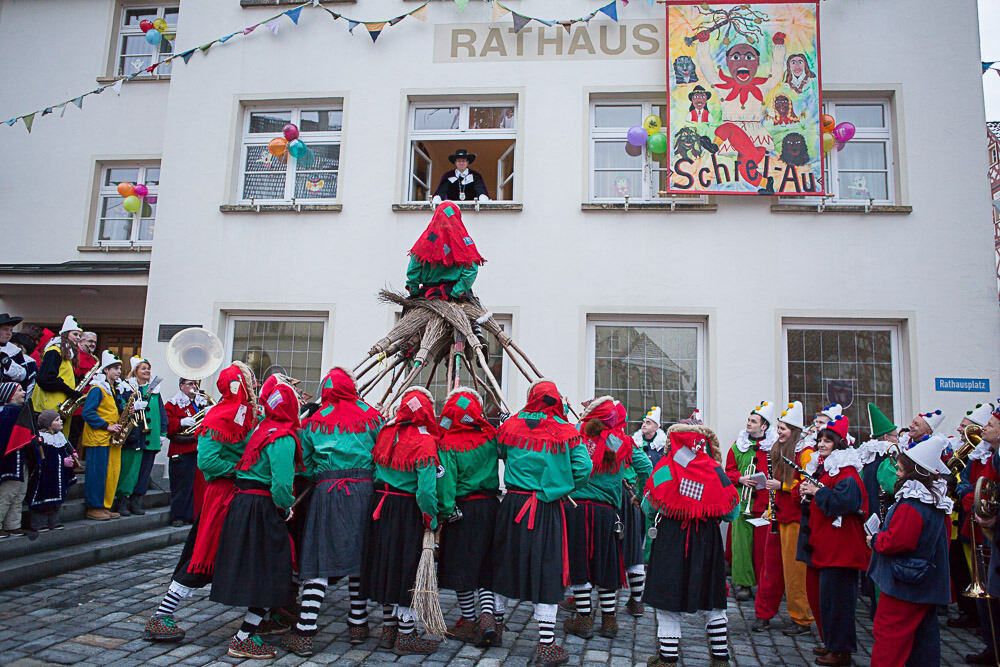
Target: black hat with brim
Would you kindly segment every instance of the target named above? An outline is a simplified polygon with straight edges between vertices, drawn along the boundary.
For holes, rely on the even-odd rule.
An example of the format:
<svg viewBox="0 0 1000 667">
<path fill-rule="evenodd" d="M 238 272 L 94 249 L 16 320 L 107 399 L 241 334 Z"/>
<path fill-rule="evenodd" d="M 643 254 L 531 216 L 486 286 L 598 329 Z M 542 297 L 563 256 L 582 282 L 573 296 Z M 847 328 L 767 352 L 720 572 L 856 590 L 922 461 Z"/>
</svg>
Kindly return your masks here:
<svg viewBox="0 0 1000 667">
<path fill-rule="evenodd" d="M 702 93 L 706 96 L 706 100 L 712 98 L 712 93 L 700 85 L 696 85 L 692 91 L 688 95 L 689 100 L 692 100 L 694 95 L 698 93 Z"/>
<path fill-rule="evenodd" d="M 23 321 L 23 318 L 9 315 L 8 313 L 0 313 L 0 326 L 7 325 L 14 325 L 18 324 Z"/>
<path fill-rule="evenodd" d="M 458 149 L 455 153 L 449 156 L 449 160 L 453 165 L 457 159 L 462 158 L 467 159 L 470 164 L 474 162 L 476 158 L 476 154 L 470 153 L 465 149 Z"/>
</svg>

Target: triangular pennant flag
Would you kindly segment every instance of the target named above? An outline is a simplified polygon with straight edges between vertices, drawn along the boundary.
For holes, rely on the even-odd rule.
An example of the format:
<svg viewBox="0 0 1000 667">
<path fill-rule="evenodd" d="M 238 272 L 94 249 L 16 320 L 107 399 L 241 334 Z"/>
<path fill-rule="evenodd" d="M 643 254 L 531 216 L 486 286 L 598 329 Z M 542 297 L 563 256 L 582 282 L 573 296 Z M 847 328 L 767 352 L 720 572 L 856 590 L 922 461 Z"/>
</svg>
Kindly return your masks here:
<svg viewBox="0 0 1000 667">
<path fill-rule="evenodd" d="M 427 3 L 424 3 L 423 5 L 409 13 L 409 15 L 415 18 L 424 22 L 427 22 L 428 18 L 427 15 Z"/>
<path fill-rule="evenodd" d="M 221 38 L 219 38 L 218 42 L 220 43 L 224 43 L 236 35 L 239 34 L 239 31 L 232 33 Z"/>
<path fill-rule="evenodd" d="M 622 4 L 623 7 L 627 7 L 629 2 L 629 0 L 621 0 Z"/>
<path fill-rule="evenodd" d="M 44 116 L 52 113 L 53 111 L 53 107 L 47 107 L 42 111 L 42 116 Z"/>
<path fill-rule="evenodd" d="M 4 121 L 8 126 L 12 127 L 17 122 L 18 118 L 13 118 L 6 121 Z"/>
<path fill-rule="evenodd" d="M 161 63 L 159 62 L 155 62 L 145 69 L 146 73 L 147 72 L 153 73 L 156 69 Z"/>
<path fill-rule="evenodd" d="M 407 15 L 403 14 L 405 15 L 398 16 L 390 20 L 388 23 L 389 26 L 393 26 L 397 24 L 406 18 Z"/>
<path fill-rule="evenodd" d="M 351 20 L 349 20 L 349 31 L 352 35 L 353 33 L 353 29 L 355 29 L 359 24 L 359 22 Z"/>
<path fill-rule="evenodd" d="M 293 23 L 297 25 L 302 8 L 301 6 L 285 11 L 284 14 L 288 16 L 292 21 Z"/>
<path fill-rule="evenodd" d="M 366 28 L 374 43 L 377 39 L 387 22 L 375 22 L 373 23 L 365 23 Z"/>
<path fill-rule="evenodd" d="M 21 117 L 27 129 L 28 133 L 30 133 L 35 115 L 35 113 L 32 113 Z"/>
<path fill-rule="evenodd" d="M 996 64 L 996 61 L 988 62 L 984 61 L 980 64 L 982 64 L 982 72 L 984 73 L 990 69 L 991 69 L 994 64 Z"/>
<path fill-rule="evenodd" d="M 250 26 L 248 27 L 243 29 L 242 34 L 247 35 L 254 31 L 258 26 L 259 24 L 257 25 Z"/>
<path fill-rule="evenodd" d="M 519 33 L 531 20 L 531 17 L 524 16 L 512 11 L 511 13 L 514 27 L 515 33 Z"/>
<path fill-rule="evenodd" d="M 455 0 L 456 5 L 460 11 L 464 11 L 464 10 L 468 4 L 469 0 Z"/>
<path fill-rule="evenodd" d="M 206 43 L 198 47 L 197 48 L 203 52 L 203 53 L 208 51 L 214 44 L 218 40 L 213 40 L 211 41 Z"/>
<path fill-rule="evenodd" d="M 181 58 L 182 58 L 184 63 L 187 64 L 193 55 L 196 49 L 190 49 L 180 54 Z"/>
<path fill-rule="evenodd" d="M 124 79 L 118 79 L 113 85 L 113 89 L 116 94 L 120 95 L 123 83 L 124 83 Z"/>
<path fill-rule="evenodd" d="M 502 6 L 498 0 L 495 0 L 493 4 L 492 17 L 492 21 L 497 21 L 501 19 L 505 16 L 511 12 L 506 7 Z"/>
<path fill-rule="evenodd" d="M 575 21 L 570 20 L 568 21 L 560 21 L 559 24 L 560 25 L 568 32 L 570 32 L 571 28 L 571 27 Z"/>
<path fill-rule="evenodd" d="M 107 86 L 102 86 L 98 88 L 91 91 L 87 94 L 92 94 L 97 95 L 101 94 L 106 87 L 109 87 Z"/>
<path fill-rule="evenodd" d="M 62 118 L 65 114 L 66 109 L 68 105 L 68 103 L 64 103 L 56 107 L 60 109 L 60 118 Z"/>
<path fill-rule="evenodd" d="M 548 21 L 541 19 L 536 18 L 533 20 L 535 20 L 545 25 L 550 27 L 554 25 L 556 23 L 553 21 Z"/>
<path fill-rule="evenodd" d="M 37 432 L 33 418 L 33 410 L 30 401 L 26 401 L 23 405 L 17 417 L 9 436 L 6 450 L 7 454 L 22 448 L 33 441 L 37 436 Z"/>
<path fill-rule="evenodd" d="M 605 14 L 613 20 L 617 22 L 618 20 L 617 13 L 616 0 L 612 0 L 611 2 L 604 6 L 599 8 L 598 11 Z"/>
<path fill-rule="evenodd" d="M 272 21 L 265 23 L 266 27 L 271 31 L 273 35 L 277 35 L 279 31 L 279 25 L 277 21 L 272 20 Z"/>
<path fill-rule="evenodd" d="M 1000 75 L 1000 70 L 994 70 L 998 75 L 999 77 Z"/>
<path fill-rule="evenodd" d="M 79 96 L 79 97 L 72 100 L 73 104 L 78 107 L 77 108 L 82 110 L 82 108 L 83 100 L 84 96 Z"/>
</svg>

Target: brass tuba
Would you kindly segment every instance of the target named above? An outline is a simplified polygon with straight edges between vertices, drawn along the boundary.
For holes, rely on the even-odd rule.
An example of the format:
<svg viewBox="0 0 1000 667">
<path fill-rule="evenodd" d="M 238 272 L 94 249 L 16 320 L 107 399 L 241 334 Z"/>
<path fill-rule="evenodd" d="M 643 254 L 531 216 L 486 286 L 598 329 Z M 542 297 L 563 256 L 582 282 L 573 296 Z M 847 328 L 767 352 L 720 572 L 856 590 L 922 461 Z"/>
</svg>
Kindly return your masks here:
<svg viewBox="0 0 1000 667">
<path fill-rule="evenodd" d="M 961 435 L 962 439 L 962 443 L 954 453 L 952 457 L 948 460 L 947 465 L 952 474 L 959 474 L 967 465 L 968 458 L 971 453 L 982 441 L 982 427 L 976 424 L 970 424 L 964 428 Z"/>
<path fill-rule="evenodd" d="M 223 346 L 221 340 L 212 332 L 204 328 L 192 327 L 177 332 L 169 341 L 166 356 L 167 366 L 180 377 L 192 380 L 201 380 L 215 373 L 223 362 Z M 214 403 L 208 394 L 198 391 L 209 400 L 209 404 L 194 415 L 195 424 L 181 431 L 180 435 L 193 435 L 199 427 L 205 416 Z"/>
</svg>

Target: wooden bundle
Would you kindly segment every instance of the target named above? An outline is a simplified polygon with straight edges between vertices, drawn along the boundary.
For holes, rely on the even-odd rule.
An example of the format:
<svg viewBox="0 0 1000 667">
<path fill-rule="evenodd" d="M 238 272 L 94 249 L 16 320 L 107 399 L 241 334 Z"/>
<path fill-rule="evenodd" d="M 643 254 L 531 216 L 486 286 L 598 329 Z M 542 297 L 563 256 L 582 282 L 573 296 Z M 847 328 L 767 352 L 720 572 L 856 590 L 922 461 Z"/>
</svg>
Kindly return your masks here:
<svg viewBox="0 0 1000 667">
<path fill-rule="evenodd" d="M 424 534 L 421 555 L 416 576 L 412 605 L 414 610 L 423 623 L 426 631 L 433 636 L 444 637 L 448 629 L 441 609 L 435 561 L 434 556 L 435 532 L 427 529 Z"/>
</svg>

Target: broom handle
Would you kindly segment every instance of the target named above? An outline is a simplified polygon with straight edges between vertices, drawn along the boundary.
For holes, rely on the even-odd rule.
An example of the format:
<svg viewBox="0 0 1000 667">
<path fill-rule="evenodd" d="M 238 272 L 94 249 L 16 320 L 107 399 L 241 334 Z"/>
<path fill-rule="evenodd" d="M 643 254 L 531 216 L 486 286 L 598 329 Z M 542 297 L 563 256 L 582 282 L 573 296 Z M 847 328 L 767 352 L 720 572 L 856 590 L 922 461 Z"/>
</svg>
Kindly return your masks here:
<svg viewBox="0 0 1000 667">
<path fill-rule="evenodd" d="M 377 405 L 382 406 L 395 384 L 399 379 L 406 367 L 405 362 L 398 365 L 396 370 L 390 380 L 388 387 Z M 364 393 L 360 396 L 363 397 Z"/>
<path fill-rule="evenodd" d="M 512 339 L 509 344 L 524 360 L 529 366 L 536 374 L 539 378 L 544 377 L 533 363 L 521 349 L 517 345 Z"/>
<path fill-rule="evenodd" d="M 476 346 L 474 349 L 483 370 L 494 389 L 501 404 L 506 412 L 510 414 L 511 410 L 505 399 L 501 390 L 499 384 L 489 368 L 482 351 L 481 346 Z"/>
<path fill-rule="evenodd" d="M 371 380 L 366 383 L 359 392 L 364 392 L 375 386 L 379 382 L 402 361 L 402 360 L 394 355 L 393 361 L 387 364 L 385 368 L 381 371 Z"/>
<path fill-rule="evenodd" d="M 425 389 L 430 390 L 430 386 L 433 382 L 437 369 L 440 363 L 441 359 L 439 356 L 434 362 L 431 368 L 428 379 L 427 383 L 425 385 Z"/>
<path fill-rule="evenodd" d="M 495 400 L 498 406 L 500 406 L 501 402 L 494 390 L 485 380 L 477 376 L 472 365 L 471 360 L 463 358 L 466 364 L 470 374 L 473 378 L 477 391 L 485 392 Z"/>
<path fill-rule="evenodd" d="M 402 394 L 402 393 L 406 391 L 416 378 L 421 367 L 420 363 L 415 363 L 414 367 L 410 371 L 401 387 L 397 391 L 393 393 L 392 397 L 389 401 L 388 405 L 392 405 Z"/>
<path fill-rule="evenodd" d="M 532 378 L 526 370 L 522 366 L 514 354 L 512 354 L 512 350 L 509 345 L 504 345 L 506 351 L 507 351 L 509 359 L 529 382 L 533 382 L 536 378 Z M 542 377 L 539 373 L 538 377 Z"/>
<path fill-rule="evenodd" d="M 462 358 L 472 378 L 474 387 L 478 393 L 483 393 L 480 385 L 479 379 L 476 375 L 471 362 L 467 358 L 463 356 Z"/>
</svg>

